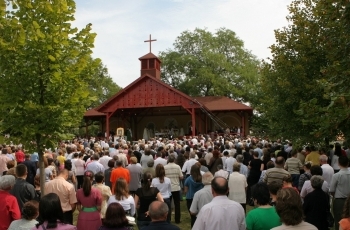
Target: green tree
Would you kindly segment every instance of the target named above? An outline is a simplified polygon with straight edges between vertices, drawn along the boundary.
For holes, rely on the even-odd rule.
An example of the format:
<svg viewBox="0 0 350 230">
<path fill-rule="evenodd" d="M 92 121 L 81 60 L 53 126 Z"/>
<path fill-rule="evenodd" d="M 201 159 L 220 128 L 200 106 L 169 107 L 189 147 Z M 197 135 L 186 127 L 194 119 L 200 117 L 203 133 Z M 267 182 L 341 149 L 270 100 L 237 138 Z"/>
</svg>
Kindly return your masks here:
<svg viewBox="0 0 350 230">
<path fill-rule="evenodd" d="M 339 131 L 345 132 L 339 126 L 349 127 L 348 119 L 349 115 L 349 84 L 347 80 L 349 72 L 347 68 L 349 61 L 349 5 L 348 1 L 312 0 L 295 0 L 289 7 L 289 14 L 287 18 L 290 26 L 274 31 L 277 43 L 271 46 L 272 59 L 263 65 L 261 83 L 261 102 L 258 110 L 263 113 L 269 120 L 269 127 L 273 134 L 306 142 L 320 142 L 325 138 L 334 138 Z"/>
<path fill-rule="evenodd" d="M 219 29 L 215 34 L 198 28 L 193 31 L 184 31 L 175 41 L 174 48 L 160 53 L 159 57 L 162 62 L 162 80 L 185 93 L 192 96 L 226 96 L 235 99 L 251 102 L 256 98 L 255 87 L 258 81 L 258 73 L 259 61 L 248 51 L 244 47 L 243 41 L 239 39 L 233 31 L 223 28 Z"/>
<path fill-rule="evenodd" d="M 72 28 L 70 22 L 74 20 L 75 4 L 74 0 L 54 0 L 46 1 L 24 0 L 10 1 L 0 0 L 0 84 L 3 88 L 0 92 L 0 100 L 2 104 L 0 108 L 0 117 L 3 129 L 9 129 L 13 132 L 21 133 L 21 136 L 26 143 L 34 142 L 40 158 L 41 184 L 42 192 L 44 183 L 43 148 L 55 144 L 65 129 L 79 123 L 86 108 L 94 99 L 89 95 L 88 84 L 80 75 L 89 62 L 96 34 L 91 33 L 91 23 L 80 31 L 76 28 Z"/>
</svg>

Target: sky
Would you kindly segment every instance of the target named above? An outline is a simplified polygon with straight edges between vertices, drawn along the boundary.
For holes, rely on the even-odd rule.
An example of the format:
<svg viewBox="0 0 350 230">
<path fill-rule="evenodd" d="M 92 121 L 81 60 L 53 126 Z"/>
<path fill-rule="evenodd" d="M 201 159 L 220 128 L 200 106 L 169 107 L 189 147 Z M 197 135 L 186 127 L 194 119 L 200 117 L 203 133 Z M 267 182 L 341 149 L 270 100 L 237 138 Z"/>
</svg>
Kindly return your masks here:
<svg viewBox="0 0 350 230">
<path fill-rule="evenodd" d="M 274 31 L 288 25 L 286 18 L 288 11 L 287 7 L 293 0 L 137 0 L 76 0 L 76 9 L 75 20 L 72 24 L 80 29 L 85 27 L 88 23 L 92 23 L 93 32 L 97 33 L 93 54 L 93 58 L 101 58 L 103 63 L 107 68 L 112 79 L 121 87 L 125 87 L 135 80 L 140 76 L 140 62 L 138 58 L 149 52 L 149 44 L 144 42 L 152 33 L 152 39 L 158 39 L 152 43 L 152 53 L 157 55 L 162 51 L 173 48 L 173 43 L 182 32 L 187 30 L 192 31 L 196 28 L 205 29 L 213 33 L 220 28 L 226 28 L 235 32 L 240 39 L 244 41 L 245 48 L 250 51 L 260 60 L 272 56 L 268 47 L 275 43 Z"/>
</svg>

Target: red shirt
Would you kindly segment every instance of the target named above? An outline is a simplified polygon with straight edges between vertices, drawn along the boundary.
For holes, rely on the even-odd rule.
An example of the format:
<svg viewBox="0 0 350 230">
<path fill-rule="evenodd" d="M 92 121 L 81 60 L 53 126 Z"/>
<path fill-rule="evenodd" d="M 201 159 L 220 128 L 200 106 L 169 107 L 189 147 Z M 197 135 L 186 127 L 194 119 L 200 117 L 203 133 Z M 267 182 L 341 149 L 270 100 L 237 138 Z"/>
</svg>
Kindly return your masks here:
<svg viewBox="0 0 350 230">
<path fill-rule="evenodd" d="M 21 163 L 24 162 L 25 158 L 25 154 L 20 150 L 15 153 L 15 154 L 17 162 L 17 163 Z"/>
<path fill-rule="evenodd" d="M 112 194 L 114 194 L 114 189 L 116 181 L 120 178 L 124 178 L 129 185 L 130 179 L 130 174 L 129 170 L 126 169 L 122 167 L 118 167 L 118 168 L 113 169 L 110 177 L 110 181 L 112 184 Z"/>
<path fill-rule="evenodd" d="M 20 212 L 18 203 L 16 197 L 10 194 L 9 192 L 0 190 L 0 202 L 1 200 L 0 211 L 1 215 L 0 216 L 0 230 L 7 230 L 9 226 L 13 220 L 17 220 L 21 218 L 21 212 Z"/>
</svg>

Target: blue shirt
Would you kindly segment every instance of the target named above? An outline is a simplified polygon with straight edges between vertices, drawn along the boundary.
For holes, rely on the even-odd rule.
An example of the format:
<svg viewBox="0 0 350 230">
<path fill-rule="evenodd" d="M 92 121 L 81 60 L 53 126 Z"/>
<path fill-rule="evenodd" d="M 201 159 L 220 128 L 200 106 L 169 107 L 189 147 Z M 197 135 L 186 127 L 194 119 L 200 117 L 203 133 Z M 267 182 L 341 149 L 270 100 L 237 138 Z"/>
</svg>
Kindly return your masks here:
<svg viewBox="0 0 350 230">
<path fill-rule="evenodd" d="M 186 199 L 193 199 L 195 193 L 204 187 L 205 186 L 201 183 L 203 182 L 195 182 L 192 177 L 193 176 L 189 176 L 185 181 L 185 182 L 184 186 L 189 188 L 188 189 L 186 195 Z"/>
</svg>

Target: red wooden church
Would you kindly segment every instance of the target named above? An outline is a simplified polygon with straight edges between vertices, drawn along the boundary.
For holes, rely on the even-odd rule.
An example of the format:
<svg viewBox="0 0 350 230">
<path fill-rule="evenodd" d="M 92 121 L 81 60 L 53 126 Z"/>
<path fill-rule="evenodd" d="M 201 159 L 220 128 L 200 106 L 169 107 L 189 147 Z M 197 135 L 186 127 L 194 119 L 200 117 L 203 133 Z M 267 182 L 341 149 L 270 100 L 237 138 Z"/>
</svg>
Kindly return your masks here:
<svg viewBox="0 0 350 230">
<path fill-rule="evenodd" d="M 120 127 L 131 130 L 133 140 L 158 136 L 171 135 L 175 136 L 190 135 L 195 135 L 199 133 L 207 133 L 209 130 L 214 131 L 228 128 L 239 127 L 242 135 L 248 134 L 249 128 L 249 118 L 252 114 L 253 109 L 250 107 L 226 97 L 217 96 L 201 97 L 192 97 L 185 94 L 165 83 L 161 79 L 161 61 L 151 52 L 139 58 L 141 65 L 141 76 L 133 82 L 96 108 L 87 111 L 84 116 L 85 120 L 97 120 L 101 121 L 101 131 L 108 134 Z"/>
</svg>

